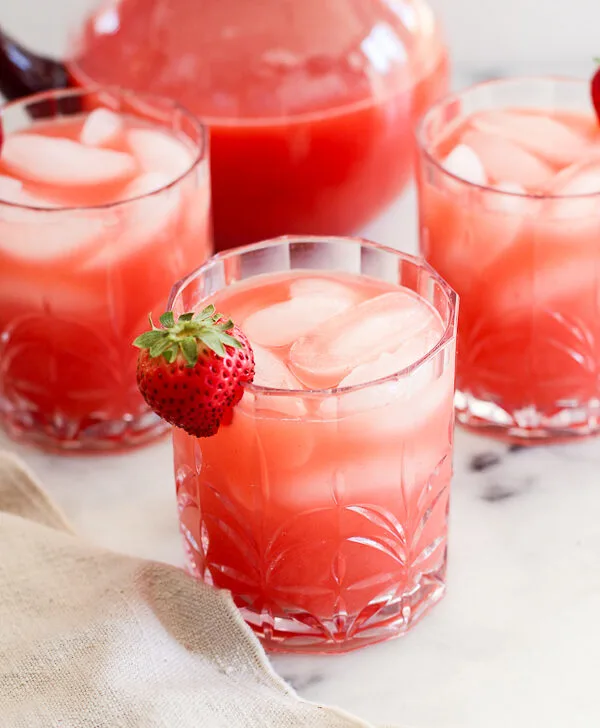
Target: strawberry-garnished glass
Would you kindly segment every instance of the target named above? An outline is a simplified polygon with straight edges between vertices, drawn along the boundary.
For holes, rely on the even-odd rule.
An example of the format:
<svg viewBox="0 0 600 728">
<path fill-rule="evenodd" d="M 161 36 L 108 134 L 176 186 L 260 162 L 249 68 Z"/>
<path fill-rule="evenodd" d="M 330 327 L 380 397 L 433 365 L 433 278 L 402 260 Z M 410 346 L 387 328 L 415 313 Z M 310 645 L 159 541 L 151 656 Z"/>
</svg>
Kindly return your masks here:
<svg viewBox="0 0 600 728">
<path fill-rule="evenodd" d="M 70 90 L 40 94 L 5 106 L 0 113 L 4 134 L 0 160 L 0 422 L 11 436 L 57 450 L 108 450 L 141 444 L 165 432 L 168 426 L 147 407 L 135 384 L 136 353 L 130 345 L 151 312 L 162 313 L 172 282 L 210 256 L 210 196 L 206 131 L 202 124 L 176 104 L 159 98 L 106 89 L 91 91 Z"/>
<path fill-rule="evenodd" d="M 246 621 L 271 650 L 339 653 L 405 633 L 445 592 L 447 515 L 451 472 L 456 295 L 426 263 L 398 252 L 355 239 L 283 238 L 217 256 L 174 287 L 167 315 L 136 343 L 142 347 L 137 378 L 156 412 L 173 422 L 178 507 L 190 571 L 210 584 L 230 590 Z M 212 346 L 224 332 L 228 338 Z"/>
</svg>

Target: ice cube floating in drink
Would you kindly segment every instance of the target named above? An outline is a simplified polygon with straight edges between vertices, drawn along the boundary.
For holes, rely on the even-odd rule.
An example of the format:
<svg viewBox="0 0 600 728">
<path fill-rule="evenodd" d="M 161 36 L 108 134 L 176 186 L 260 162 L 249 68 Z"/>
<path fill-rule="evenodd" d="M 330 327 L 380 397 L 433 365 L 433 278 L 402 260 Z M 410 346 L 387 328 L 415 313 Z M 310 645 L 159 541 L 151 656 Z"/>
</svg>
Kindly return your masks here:
<svg viewBox="0 0 600 728">
<path fill-rule="evenodd" d="M 145 324 L 149 312 L 162 313 L 172 282 L 207 258 L 211 251 L 209 224 L 210 200 L 207 139 L 202 125 L 177 105 L 158 99 L 117 92 L 67 91 L 42 95 L 10 104 L 0 111 L 5 136 L 0 153 L 0 420 L 11 435 L 53 449 L 81 450 L 114 449 L 140 444 L 165 431 L 165 426 L 145 406 L 135 383 L 136 352 L 130 342 Z"/>
<path fill-rule="evenodd" d="M 457 373 L 457 417 L 461 423 L 511 439 L 528 442 L 568 438 L 597 432 L 600 425 L 600 325 L 599 310 L 600 268 L 600 128 L 593 111 L 587 82 L 541 79 L 499 81 L 476 86 L 438 104 L 426 116 L 419 133 L 420 159 L 419 180 L 422 253 L 461 296 Z"/>
<path fill-rule="evenodd" d="M 447 515 L 451 469 L 456 295 L 425 263 L 391 250 L 353 239 L 283 238 L 218 256 L 174 288 L 170 306 L 178 313 L 200 309 L 211 301 L 219 311 L 232 317 L 250 339 L 256 362 L 255 378 L 234 410 L 233 420 L 212 437 L 197 440 L 179 429 L 174 431 L 175 463 L 180 520 L 191 572 L 211 584 L 231 591 L 246 620 L 271 650 L 339 652 L 402 634 L 442 597 L 445 587 Z"/>
</svg>

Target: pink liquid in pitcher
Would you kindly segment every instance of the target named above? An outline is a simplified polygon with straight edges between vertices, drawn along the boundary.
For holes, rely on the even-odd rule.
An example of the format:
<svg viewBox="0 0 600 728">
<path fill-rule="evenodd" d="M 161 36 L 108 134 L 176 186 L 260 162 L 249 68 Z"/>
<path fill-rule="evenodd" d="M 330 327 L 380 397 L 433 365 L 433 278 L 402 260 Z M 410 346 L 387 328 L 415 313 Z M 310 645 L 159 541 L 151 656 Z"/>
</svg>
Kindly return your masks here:
<svg viewBox="0 0 600 728">
<path fill-rule="evenodd" d="M 134 117 L 99 108 L 92 113 L 36 122 L 25 130 L 6 135 L 0 156 L 0 417 L 13 436 L 29 438 L 45 446 L 78 449 L 107 448 L 144 441 L 155 425 L 137 390 L 135 379 L 136 353 L 130 342 L 145 324 L 149 312 L 161 315 L 171 283 L 210 256 L 209 207 L 210 196 L 207 160 L 198 161 L 198 150 L 170 131 Z"/>
<path fill-rule="evenodd" d="M 412 131 L 415 120 L 447 89 L 448 58 L 432 13 L 422 1 L 398 0 L 393 3 L 377 0 L 260 0 L 127 0 L 106 3 L 89 19 L 75 44 L 68 68 L 77 84 L 96 82 L 161 94 L 176 99 L 210 125 L 212 175 L 216 247 L 222 249 L 286 234 L 340 235 L 356 232 L 393 200 L 410 176 L 414 151 Z"/>
<path fill-rule="evenodd" d="M 444 583 L 453 408 L 453 355 L 444 368 L 430 360 L 403 376 L 372 383 L 416 364 L 441 340 L 445 327 L 432 305 L 407 288 L 359 275 L 296 271 L 262 275 L 226 288 L 210 300 L 240 325 L 251 341 L 256 361 L 256 378 L 234 411 L 233 420 L 213 437 L 199 440 L 175 430 L 175 461 L 181 525 L 192 571 L 207 582 L 231 591 L 246 620 L 272 648 L 336 652 L 383 639 L 406 630 L 443 593 Z M 342 388 L 327 392 L 310 392 L 310 388 Z"/>
</svg>

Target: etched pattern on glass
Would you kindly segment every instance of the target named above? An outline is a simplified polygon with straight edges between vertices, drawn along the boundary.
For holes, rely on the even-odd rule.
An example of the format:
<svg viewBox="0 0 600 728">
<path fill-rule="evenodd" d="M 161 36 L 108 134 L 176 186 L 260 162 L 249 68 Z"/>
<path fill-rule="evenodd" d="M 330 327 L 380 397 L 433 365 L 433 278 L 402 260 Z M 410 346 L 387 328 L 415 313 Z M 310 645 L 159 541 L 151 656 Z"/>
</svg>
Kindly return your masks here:
<svg viewBox="0 0 600 728">
<path fill-rule="evenodd" d="M 451 469 L 450 455 L 445 453 L 424 484 L 415 487 L 408 472 L 389 473 L 390 482 L 397 481 L 386 505 L 345 498 L 342 473 L 331 484 L 331 506 L 291 511 L 277 523 L 273 517 L 273 508 L 263 495 L 255 505 L 264 512 L 264 530 L 257 532 L 248 526 L 248 503 L 223 494 L 203 476 L 200 445 L 179 432 L 175 449 L 177 494 L 181 528 L 191 573 L 207 582 L 231 591 L 247 622 L 275 650 L 280 640 L 299 649 L 343 650 L 346 642 L 352 638 L 352 648 L 402 633 L 444 594 L 449 488 Z M 305 599 L 310 602 L 311 610 L 305 609 Z M 335 539 L 322 535 L 336 533 Z M 315 575 L 322 574 L 321 584 Z"/>
<path fill-rule="evenodd" d="M 460 422 L 477 425 L 478 417 L 491 419 L 514 433 L 552 430 L 558 432 L 572 428 L 574 433 L 589 429 L 591 413 L 600 413 L 600 339 L 597 322 L 577 313 L 541 308 L 532 312 L 530 326 L 524 328 L 521 321 L 514 329 L 508 320 L 499 325 L 497 321 L 490 321 L 481 313 L 465 336 L 459 333 L 459 344 L 463 353 L 457 370 L 457 415 Z M 518 371 L 514 366 L 514 352 L 517 347 L 522 353 L 522 365 Z M 503 362 L 504 351 L 509 360 Z M 524 390 L 523 381 L 530 382 Z"/>
<path fill-rule="evenodd" d="M 31 440 L 38 438 L 45 445 L 55 444 L 76 449 L 110 447 L 115 440 L 124 446 L 142 442 L 165 431 L 168 427 L 142 401 L 135 382 L 136 353 L 130 346 L 134 335 L 103 332 L 101 327 L 58 316 L 50 310 L 48 314 L 27 314 L 14 319 L 0 334 L 0 417 L 10 433 L 16 436 L 25 431 Z M 87 344 L 79 348 L 73 345 L 83 340 Z"/>
</svg>

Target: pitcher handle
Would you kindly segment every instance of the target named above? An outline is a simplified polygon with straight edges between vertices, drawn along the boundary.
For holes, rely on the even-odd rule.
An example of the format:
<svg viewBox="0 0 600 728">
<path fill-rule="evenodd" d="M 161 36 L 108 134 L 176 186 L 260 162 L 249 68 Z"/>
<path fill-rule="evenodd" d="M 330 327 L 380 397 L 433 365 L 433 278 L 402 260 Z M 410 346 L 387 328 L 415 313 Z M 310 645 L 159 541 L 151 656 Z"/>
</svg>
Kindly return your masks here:
<svg viewBox="0 0 600 728">
<path fill-rule="evenodd" d="M 69 75 L 65 65 L 60 62 L 34 54 L 15 41 L 0 29 L 0 92 L 9 100 L 17 99 L 30 94 L 55 89 L 66 88 L 71 85 Z"/>
</svg>

